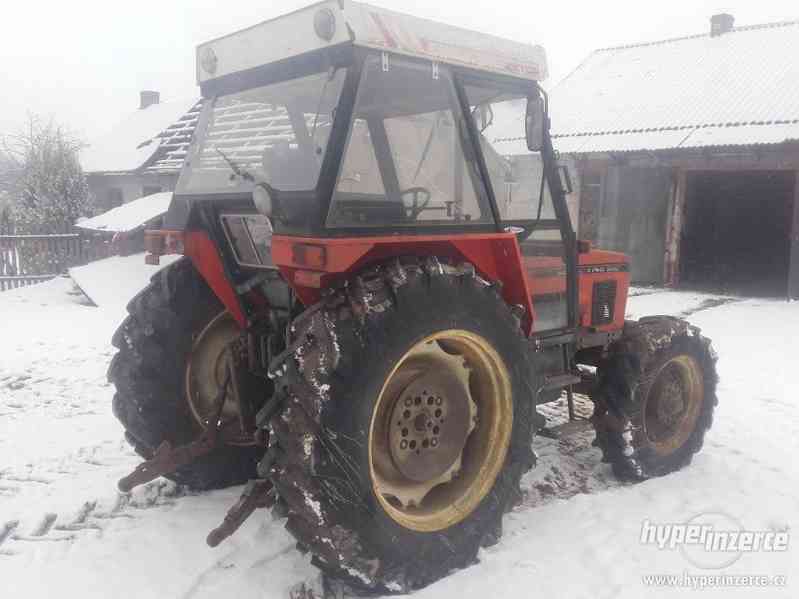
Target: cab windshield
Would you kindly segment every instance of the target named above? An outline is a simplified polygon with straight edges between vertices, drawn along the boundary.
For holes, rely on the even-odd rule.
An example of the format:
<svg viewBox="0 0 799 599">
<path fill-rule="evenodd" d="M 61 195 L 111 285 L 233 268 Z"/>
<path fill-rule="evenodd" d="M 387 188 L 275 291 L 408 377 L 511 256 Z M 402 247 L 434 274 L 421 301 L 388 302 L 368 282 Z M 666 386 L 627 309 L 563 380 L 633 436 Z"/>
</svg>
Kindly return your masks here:
<svg viewBox="0 0 799 599">
<path fill-rule="evenodd" d="M 256 88 L 233 94 L 218 96 L 205 105 L 178 187 L 181 193 L 248 193 L 258 182 L 265 182 L 280 190 L 310 190 L 316 187 L 321 166 L 326 153 L 335 109 L 338 103 L 346 72 L 343 67 L 309 76 Z"/>
<path fill-rule="evenodd" d="M 383 61 L 372 55 L 365 61 L 348 138 L 326 221 L 327 228 L 406 227 L 451 225 L 466 226 L 491 224 L 494 220 L 487 194 L 487 186 L 492 187 L 500 218 L 505 222 L 532 222 L 554 217 L 551 201 L 543 184 L 543 165 L 540 154 L 527 150 L 525 135 L 525 115 L 530 86 L 513 81 L 497 86 L 491 79 L 472 77 L 463 85 L 471 114 L 463 114 L 455 83 L 455 75 L 449 67 L 396 57 Z M 484 181 L 467 132 L 467 118 L 474 119 L 490 180 Z"/>
</svg>

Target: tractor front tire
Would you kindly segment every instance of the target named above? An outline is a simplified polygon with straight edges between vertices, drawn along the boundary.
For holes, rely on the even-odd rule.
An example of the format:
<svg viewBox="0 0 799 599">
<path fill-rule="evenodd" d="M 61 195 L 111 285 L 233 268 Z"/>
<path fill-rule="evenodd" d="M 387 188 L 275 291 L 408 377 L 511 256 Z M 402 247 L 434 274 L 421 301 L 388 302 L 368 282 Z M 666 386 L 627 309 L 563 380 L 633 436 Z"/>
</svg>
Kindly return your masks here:
<svg viewBox="0 0 799 599">
<path fill-rule="evenodd" d="M 125 437 L 139 455 L 148 460 L 162 441 L 168 441 L 174 447 L 189 443 L 198 437 L 202 430 L 191 413 L 186 393 L 186 374 L 194 340 L 209 324 L 225 312 L 223 306 L 187 259 L 183 258 L 158 272 L 147 287 L 134 297 L 127 307 L 129 314 L 113 336 L 112 343 L 118 350 L 108 368 L 108 380 L 117 387 L 111 408 L 125 429 Z M 196 490 L 214 489 L 242 483 L 256 476 L 257 463 L 264 452 L 258 447 L 221 445 L 210 453 L 164 476 L 178 483 Z"/>
<path fill-rule="evenodd" d="M 413 259 L 375 268 L 355 278 L 298 317 L 292 325 L 293 356 L 286 363 L 275 385 L 283 398 L 282 410 L 269 420 L 272 446 L 259 470 L 271 478 L 288 512 L 287 529 L 329 578 L 342 580 L 355 592 L 388 593 L 405 592 L 425 586 L 454 570 L 475 563 L 479 546 L 495 542 L 501 533 L 501 518 L 519 496 L 519 479 L 535 462 L 531 448 L 534 394 L 539 385 L 518 320 L 493 286 L 475 275 L 472 265 L 449 266 L 431 258 L 422 264 Z"/>
<path fill-rule="evenodd" d="M 718 402 L 716 394 L 717 381 L 716 356 L 709 339 L 701 335 L 699 330 L 684 320 L 668 316 L 653 316 L 625 323 L 622 337 L 610 346 L 607 358 L 599 365 L 597 391 L 591 396 L 596 408 L 592 419 L 596 433 L 595 445 L 603 451 L 603 460 L 610 463 L 615 475 L 622 480 L 642 480 L 667 474 L 687 466 L 703 444 L 705 434 L 712 425 L 714 410 Z"/>
</svg>

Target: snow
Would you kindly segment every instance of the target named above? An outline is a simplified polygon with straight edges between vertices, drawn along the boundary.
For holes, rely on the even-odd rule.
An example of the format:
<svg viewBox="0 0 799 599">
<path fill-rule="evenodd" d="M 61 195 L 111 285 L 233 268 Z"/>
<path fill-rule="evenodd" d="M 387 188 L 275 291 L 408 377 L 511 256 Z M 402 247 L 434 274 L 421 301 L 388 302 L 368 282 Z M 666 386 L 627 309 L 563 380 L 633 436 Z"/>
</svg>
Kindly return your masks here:
<svg viewBox="0 0 799 599">
<path fill-rule="evenodd" d="M 172 197 L 172 192 L 159 192 L 138 199 L 114 208 L 94 217 L 78 221 L 76 227 L 89 230 L 116 232 L 130 232 L 163 215 L 168 210 Z"/>
<path fill-rule="evenodd" d="M 703 35 L 597 50 L 590 54 L 575 70 L 551 90 L 553 143 L 560 152 L 604 152 L 728 145 L 781 143 L 799 137 L 799 87 L 784 84 L 799 79 L 799 63 L 789 58 L 795 54 L 799 20 L 737 28 L 720 36 Z"/>
<path fill-rule="evenodd" d="M 0 457 L 0 577 L 4 596 L 37 599 L 57 595 L 67 598 L 197 598 L 231 596 L 262 599 L 283 598 L 292 586 L 317 576 L 307 557 L 299 553 L 280 521 L 265 512 L 257 512 L 238 533 L 212 550 L 204 539 L 238 497 L 241 488 L 192 495 L 161 479 L 124 496 L 116 493 L 115 481 L 138 464 L 110 410 L 113 391 L 104 378 L 112 354 L 110 336 L 122 317 L 134 280 L 147 281 L 131 258 L 99 265 L 83 284 L 120 288 L 92 307 L 65 277 L 27 288 L 0 293 Z M 783 553 L 750 552 L 722 571 L 697 569 L 679 553 L 640 543 L 641 523 L 681 523 L 702 512 L 722 511 L 752 530 L 799 530 L 799 471 L 793 458 L 799 451 L 799 382 L 795 375 L 795 345 L 799 322 L 798 304 L 771 300 L 731 298 L 653 289 L 634 289 L 628 314 L 684 313 L 712 339 L 720 357 L 719 407 L 703 451 L 681 472 L 635 485 L 617 483 L 591 443 L 592 433 L 583 430 L 559 440 L 536 437 L 537 467 L 523 479 L 524 499 L 504 520 L 504 536 L 497 545 L 480 551 L 479 563 L 414 594 L 414 598 L 459 599 L 494 597 L 683 597 L 687 589 L 646 587 L 641 577 L 652 574 L 750 574 L 787 575 L 787 588 L 704 588 L 696 597 L 795 597 L 799 559 L 795 539 Z M 564 419 L 563 400 L 542 410 L 552 422 Z M 578 414 L 587 415 L 585 402 L 578 401 Z M 132 281 L 123 291 L 120 281 Z"/>
<path fill-rule="evenodd" d="M 196 104 L 196 99 L 158 103 L 135 111 L 105 134 L 91 141 L 88 147 L 81 151 L 80 159 L 84 172 L 91 173 L 124 172 L 138 170 L 153 157 L 160 144 L 159 134 L 178 121 Z"/>
<path fill-rule="evenodd" d="M 115 256 L 93 262 L 83 266 L 69 269 L 69 275 L 78 287 L 94 305 L 105 307 L 124 308 L 129 300 L 148 284 L 151 277 L 161 268 L 178 259 L 180 256 L 162 256 L 160 260 L 160 266 L 153 266 L 145 264 L 143 252 L 124 257 Z M 113 281 L 113 285 L 109 285 L 109 281 Z"/>
</svg>

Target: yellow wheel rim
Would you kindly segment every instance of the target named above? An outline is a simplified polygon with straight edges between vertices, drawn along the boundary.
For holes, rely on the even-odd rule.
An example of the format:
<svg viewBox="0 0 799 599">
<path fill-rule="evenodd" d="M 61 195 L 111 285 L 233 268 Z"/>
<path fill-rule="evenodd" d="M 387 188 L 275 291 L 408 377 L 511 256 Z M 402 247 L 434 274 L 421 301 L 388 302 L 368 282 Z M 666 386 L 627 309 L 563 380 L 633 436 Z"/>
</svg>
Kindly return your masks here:
<svg viewBox="0 0 799 599">
<path fill-rule="evenodd" d="M 653 382 L 649 389 L 644 407 L 644 430 L 647 442 L 658 455 L 665 457 L 680 449 L 690 438 L 695 429 L 704 399 L 704 382 L 702 370 L 695 358 L 686 354 L 681 354 L 667 361 L 657 372 L 653 373 Z"/>
<path fill-rule="evenodd" d="M 408 529 L 423 532 L 439 531 L 459 523 L 472 513 L 491 490 L 505 462 L 513 426 L 513 403 L 511 382 L 507 367 L 495 349 L 486 339 L 470 331 L 451 329 L 430 335 L 414 345 L 397 363 L 384 382 L 373 412 L 369 433 L 369 462 L 373 491 L 383 509 L 395 522 Z"/>
<path fill-rule="evenodd" d="M 216 411 L 215 400 L 226 377 L 228 368 L 234 364 L 230 344 L 241 336 L 241 331 L 235 320 L 229 312 L 223 311 L 213 318 L 194 339 L 185 372 L 185 389 L 186 397 L 195 427 L 199 431 L 205 429 Z M 231 384 L 220 414 L 222 439 L 229 445 L 248 446 L 254 444 L 253 435 L 253 423 L 243 419 L 237 394 L 251 392 L 249 385 L 240 390 L 237 385 Z"/>
</svg>

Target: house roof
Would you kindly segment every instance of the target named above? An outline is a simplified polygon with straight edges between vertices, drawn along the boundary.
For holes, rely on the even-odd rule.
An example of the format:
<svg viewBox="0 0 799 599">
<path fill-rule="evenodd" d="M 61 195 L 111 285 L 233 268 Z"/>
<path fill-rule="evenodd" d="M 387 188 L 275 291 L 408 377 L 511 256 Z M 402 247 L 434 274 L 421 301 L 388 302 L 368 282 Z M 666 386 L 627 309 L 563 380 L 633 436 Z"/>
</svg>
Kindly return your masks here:
<svg viewBox="0 0 799 599">
<path fill-rule="evenodd" d="M 114 208 L 94 217 L 78 221 L 75 226 L 82 229 L 107 232 L 131 232 L 166 213 L 172 198 L 172 192 L 159 192 L 138 199 Z"/>
<path fill-rule="evenodd" d="M 707 34 L 597 50 L 551 91 L 552 132 L 556 149 L 566 153 L 616 152 L 782 143 L 799 139 L 799 25 L 798 20 L 736 28 L 715 37 Z"/>
<path fill-rule="evenodd" d="M 122 173 L 144 170 L 168 173 L 176 172 L 180 169 L 197 122 L 200 106 L 197 100 L 158 103 L 136 111 L 114 127 L 106 134 L 93 141 L 80 153 L 83 170 L 88 173 Z"/>
</svg>

